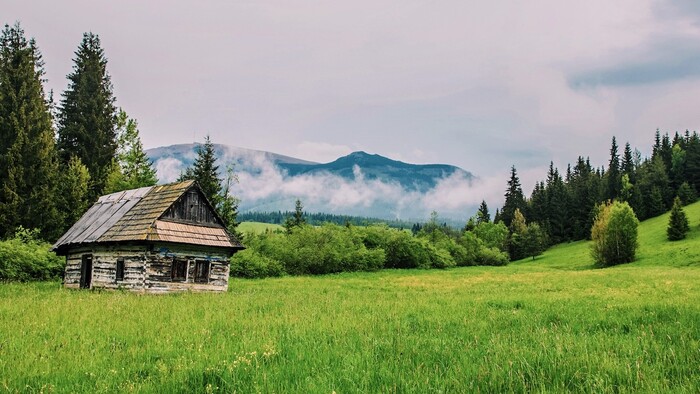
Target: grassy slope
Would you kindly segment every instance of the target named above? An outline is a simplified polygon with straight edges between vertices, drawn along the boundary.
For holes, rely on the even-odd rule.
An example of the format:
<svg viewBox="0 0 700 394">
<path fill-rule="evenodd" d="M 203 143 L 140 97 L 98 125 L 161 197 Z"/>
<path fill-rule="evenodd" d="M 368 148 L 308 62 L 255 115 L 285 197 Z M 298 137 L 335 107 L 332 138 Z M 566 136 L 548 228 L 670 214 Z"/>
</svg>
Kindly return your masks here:
<svg viewBox="0 0 700 394">
<path fill-rule="evenodd" d="M 615 268 L 636 268 L 642 266 L 671 266 L 675 267 L 694 266 L 700 266 L 700 201 L 683 208 L 689 219 L 691 230 L 685 240 L 673 242 L 667 241 L 666 232 L 669 220 L 669 213 L 645 221 L 640 224 L 638 237 L 639 245 L 636 262 Z M 512 264 L 518 266 L 533 264 L 538 268 L 553 268 L 571 270 L 593 268 L 593 261 L 590 255 L 590 241 L 581 241 L 572 243 L 556 245 L 535 260 L 525 259 Z"/>
<path fill-rule="evenodd" d="M 284 230 L 284 227 L 280 225 L 267 223 L 257 222 L 243 222 L 239 224 L 238 229 L 241 233 L 253 232 L 254 233 L 261 233 L 267 230 L 273 231 L 278 230 Z"/>
<path fill-rule="evenodd" d="M 146 296 L 117 292 L 67 291 L 55 283 L 0 285 L 0 391 L 123 392 L 221 391 L 226 392 L 507 392 L 511 391 L 646 392 L 700 392 L 700 282 L 699 239 L 700 203 L 686 209 L 694 229 L 688 240 L 672 244 L 664 241 L 665 216 L 641 224 L 639 262 L 607 269 L 592 269 L 586 242 L 557 246 L 535 261 L 519 261 L 506 267 L 474 267 L 440 271 L 409 270 L 258 280 L 232 280 L 229 294 L 190 294 Z"/>
</svg>

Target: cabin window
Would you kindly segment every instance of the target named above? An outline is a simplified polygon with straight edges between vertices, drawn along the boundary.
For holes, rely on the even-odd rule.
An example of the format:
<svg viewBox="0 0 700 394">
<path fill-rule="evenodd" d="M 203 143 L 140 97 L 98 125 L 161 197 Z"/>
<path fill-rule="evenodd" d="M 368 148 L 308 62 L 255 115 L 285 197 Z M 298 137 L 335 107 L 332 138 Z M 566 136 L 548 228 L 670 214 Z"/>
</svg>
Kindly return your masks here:
<svg viewBox="0 0 700 394">
<path fill-rule="evenodd" d="M 210 275 L 210 262 L 207 260 L 196 260 L 195 273 L 195 283 L 208 283 Z"/>
<path fill-rule="evenodd" d="M 115 280 L 118 281 L 123 281 L 125 276 L 125 262 L 123 258 L 118 258 L 116 262 L 116 276 Z"/>
<path fill-rule="evenodd" d="M 188 260 L 182 260 L 176 259 L 172 261 L 171 272 L 171 277 L 172 281 L 186 281 L 187 277 L 188 265 Z"/>
</svg>

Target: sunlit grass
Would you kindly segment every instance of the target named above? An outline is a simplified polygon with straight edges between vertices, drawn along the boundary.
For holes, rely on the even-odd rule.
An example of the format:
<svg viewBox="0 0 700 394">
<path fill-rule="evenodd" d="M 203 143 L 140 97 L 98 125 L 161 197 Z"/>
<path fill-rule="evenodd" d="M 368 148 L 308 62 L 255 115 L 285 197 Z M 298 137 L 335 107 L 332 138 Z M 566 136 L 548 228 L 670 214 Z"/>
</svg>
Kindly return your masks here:
<svg viewBox="0 0 700 394">
<path fill-rule="evenodd" d="M 273 231 L 280 230 L 284 230 L 283 226 L 276 224 L 257 222 L 241 222 L 238 227 L 237 230 L 243 233 L 253 232 L 254 233 L 262 233 L 268 230 Z"/>
<path fill-rule="evenodd" d="M 700 204 L 687 207 L 693 229 L 688 239 L 672 244 L 665 241 L 666 216 L 641 224 L 639 262 L 606 269 L 593 269 L 586 242 L 557 246 L 534 261 L 524 260 L 505 267 L 473 267 L 439 271 L 406 270 L 258 280 L 232 280 L 227 294 L 184 294 L 156 296 L 118 292 L 68 291 L 56 283 L 8 284 L 0 285 L 0 391 L 89 392 L 319 392 L 509 392 L 538 391 L 561 392 L 700 392 L 700 235 Z"/>
</svg>

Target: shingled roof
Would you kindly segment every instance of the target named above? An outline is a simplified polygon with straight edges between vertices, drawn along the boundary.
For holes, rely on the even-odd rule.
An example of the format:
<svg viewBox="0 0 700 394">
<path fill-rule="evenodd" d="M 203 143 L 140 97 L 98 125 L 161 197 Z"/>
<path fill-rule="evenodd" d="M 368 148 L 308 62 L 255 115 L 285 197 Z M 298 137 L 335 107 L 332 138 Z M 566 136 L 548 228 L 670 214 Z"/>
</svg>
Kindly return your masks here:
<svg viewBox="0 0 700 394">
<path fill-rule="evenodd" d="M 131 241 L 158 241 L 220 247 L 232 249 L 243 249 L 242 245 L 228 234 L 221 221 L 214 211 L 218 224 L 213 226 L 188 223 L 177 223 L 167 220 L 159 220 L 167 210 L 192 188 L 200 189 L 194 181 L 183 182 L 129 190 L 103 196 L 53 245 L 53 250 L 60 252 L 69 247 L 83 244 L 124 242 Z"/>
</svg>

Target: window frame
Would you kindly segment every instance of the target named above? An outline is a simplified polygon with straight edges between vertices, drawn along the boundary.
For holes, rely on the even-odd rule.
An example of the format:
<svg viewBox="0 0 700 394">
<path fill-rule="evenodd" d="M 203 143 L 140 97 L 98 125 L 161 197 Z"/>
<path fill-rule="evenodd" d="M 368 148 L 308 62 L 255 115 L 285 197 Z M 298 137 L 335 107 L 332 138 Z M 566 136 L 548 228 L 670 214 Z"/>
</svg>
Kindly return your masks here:
<svg viewBox="0 0 700 394">
<path fill-rule="evenodd" d="M 125 279 L 125 259 L 123 258 L 117 258 L 116 262 L 115 277 L 115 282 L 124 281 Z"/>
<path fill-rule="evenodd" d="M 194 280 L 195 283 L 203 283 L 207 284 L 210 282 L 211 274 L 211 261 L 204 259 L 195 259 Z M 199 274 L 204 274 L 203 276 Z"/>
<path fill-rule="evenodd" d="M 171 282 L 187 282 L 189 271 L 189 265 L 190 261 L 187 259 L 183 259 L 173 258 L 171 265 Z M 175 276 L 177 275 L 183 273 L 184 271 L 184 276 Z M 181 268 L 184 267 L 184 270 Z"/>
</svg>

